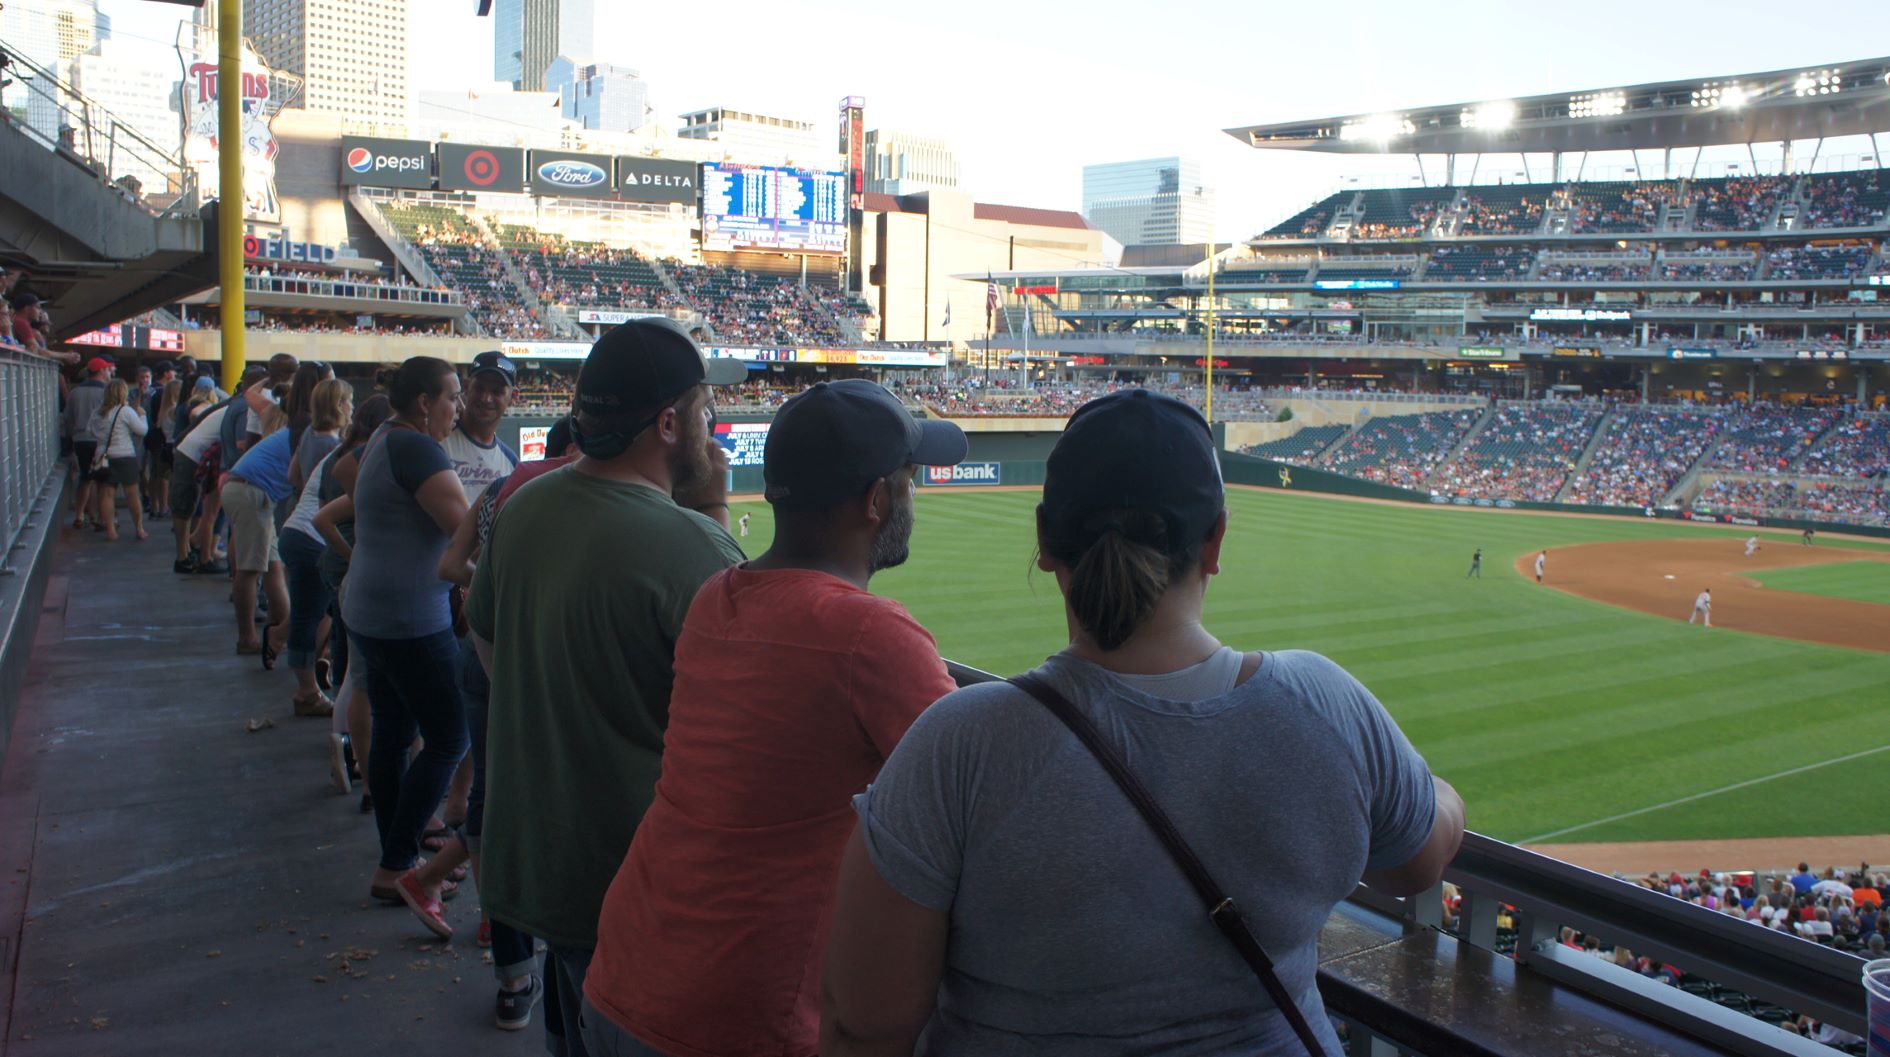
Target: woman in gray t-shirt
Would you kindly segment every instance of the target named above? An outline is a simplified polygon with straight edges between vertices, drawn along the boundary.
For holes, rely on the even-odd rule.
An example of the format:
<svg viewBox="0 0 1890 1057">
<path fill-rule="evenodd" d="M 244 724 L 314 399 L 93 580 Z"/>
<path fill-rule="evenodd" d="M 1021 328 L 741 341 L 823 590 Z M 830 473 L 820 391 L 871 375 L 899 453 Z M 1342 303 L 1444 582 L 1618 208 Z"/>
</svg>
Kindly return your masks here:
<svg viewBox="0 0 1890 1057">
<path fill-rule="evenodd" d="M 945 696 L 915 722 L 856 806 L 859 823 L 844 857 L 826 960 L 822 1055 L 903 1053 L 1089 1057 L 1127 1053 L 1204 1055 L 1304 1054 L 1307 1049 L 1235 948 L 1215 928 L 1181 870 L 1087 747 L 1049 710 L 1009 683 L 987 683 Z M 1092 402 L 1074 414 L 1049 459 L 1038 523 L 1041 569 L 1055 575 L 1071 625 L 1071 645 L 1032 673 L 1061 692 L 1119 753 L 1244 914 L 1323 1052 L 1341 1053 L 1315 987 L 1317 934 L 1333 908 L 1362 880 L 1394 894 L 1415 894 L 1435 884 L 1462 838 L 1462 801 L 1429 769 L 1373 695 L 1331 660 L 1302 651 L 1239 654 L 1201 626 L 1206 583 L 1219 570 L 1227 516 L 1216 454 L 1205 420 L 1186 404 L 1135 389 Z"/>
</svg>

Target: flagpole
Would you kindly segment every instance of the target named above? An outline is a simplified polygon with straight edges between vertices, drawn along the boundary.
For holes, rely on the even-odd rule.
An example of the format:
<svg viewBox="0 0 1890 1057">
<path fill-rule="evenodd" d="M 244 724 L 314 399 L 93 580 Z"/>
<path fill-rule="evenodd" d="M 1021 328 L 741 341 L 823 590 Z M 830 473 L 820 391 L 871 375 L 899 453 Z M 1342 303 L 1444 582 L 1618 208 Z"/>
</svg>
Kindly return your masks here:
<svg viewBox="0 0 1890 1057">
<path fill-rule="evenodd" d="M 1214 285 L 1215 272 L 1214 261 L 1214 243 L 1211 239 L 1208 245 L 1207 264 L 1208 270 L 1207 283 L 1206 348 L 1205 399 L 1204 403 L 1206 420 L 1211 427 L 1213 423 L 1213 384 L 1214 350 L 1213 346 L 1215 314 Z"/>
</svg>

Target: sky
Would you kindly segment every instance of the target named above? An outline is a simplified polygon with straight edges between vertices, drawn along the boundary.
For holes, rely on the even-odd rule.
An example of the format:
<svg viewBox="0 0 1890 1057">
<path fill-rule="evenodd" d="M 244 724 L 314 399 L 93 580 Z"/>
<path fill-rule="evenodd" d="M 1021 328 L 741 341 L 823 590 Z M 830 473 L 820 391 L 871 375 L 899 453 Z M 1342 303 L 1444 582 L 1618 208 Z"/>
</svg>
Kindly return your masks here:
<svg viewBox="0 0 1890 1057">
<path fill-rule="evenodd" d="M 1173 155 L 1198 158 L 1218 198 L 1218 237 L 1244 239 L 1357 177 L 1372 185 L 1408 181 L 1417 169 L 1409 159 L 1255 151 L 1221 131 L 1234 126 L 1829 64 L 1890 53 L 1890 3 L 1884 0 L 1718 1 L 1703 4 L 1586 0 L 1575 7 L 1530 0 L 1419 3 L 1360 0 L 1334 6 L 1273 0 L 1088 0 L 1029 4 L 972 0 L 947 5 L 821 0 L 720 0 L 715 5 L 599 2 L 592 58 L 641 71 L 660 120 L 715 105 L 835 126 L 841 97 L 864 96 L 868 126 L 945 139 L 955 146 L 964 187 L 980 201 L 1077 210 L 1083 164 Z M 477 0 L 411 0 L 410 83 L 414 89 L 466 89 L 491 80 L 492 28 L 474 14 Z M 181 8 L 149 0 L 100 0 L 116 35 L 169 42 Z M 1827 152 L 1867 153 L 1864 141 L 1827 146 Z"/>
</svg>

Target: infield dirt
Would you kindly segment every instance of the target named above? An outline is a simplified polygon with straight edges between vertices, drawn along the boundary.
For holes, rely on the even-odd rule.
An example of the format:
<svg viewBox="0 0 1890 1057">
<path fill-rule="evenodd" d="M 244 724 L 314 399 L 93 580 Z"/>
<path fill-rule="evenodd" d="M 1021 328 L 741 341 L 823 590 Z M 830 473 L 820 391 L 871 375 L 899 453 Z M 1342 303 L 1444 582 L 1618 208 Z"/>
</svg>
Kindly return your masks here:
<svg viewBox="0 0 1890 1057">
<path fill-rule="evenodd" d="M 1890 652 L 1890 606 L 1859 601 L 1764 588 L 1752 576 L 1764 571 L 1833 563 L 1867 561 L 1890 562 L 1890 555 L 1852 549 L 1805 547 L 1768 538 L 1756 555 L 1746 556 L 1744 538 L 1716 537 L 1696 539 L 1623 541 L 1557 547 L 1549 549 L 1544 586 L 1637 611 L 1683 621 L 1692 613 L 1696 596 L 1704 589 L 1712 590 L 1711 631 L 1723 628 L 1865 650 Z M 1536 551 L 1516 557 L 1515 566 L 1520 574 L 1532 579 Z"/>
</svg>

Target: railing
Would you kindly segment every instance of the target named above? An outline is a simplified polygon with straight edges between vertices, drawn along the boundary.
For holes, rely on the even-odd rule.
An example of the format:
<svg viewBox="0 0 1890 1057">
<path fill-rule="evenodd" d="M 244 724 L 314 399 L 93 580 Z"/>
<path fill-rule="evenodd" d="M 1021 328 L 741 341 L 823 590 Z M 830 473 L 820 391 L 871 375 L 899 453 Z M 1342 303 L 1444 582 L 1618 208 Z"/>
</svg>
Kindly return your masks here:
<svg viewBox="0 0 1890 1057">
<path fill-rule="evenodd" d="M 55 362 L 11 348 L 0 348 L 0 548 L 0 574 L 9 573 L 12 556 L 36 512 L 41 516 L 54 516 L 40 509 L 58 456 L 58 371 Z"/>
<path fill-rule="evenodd" d="M 16 97 L 23 90 L 26 99 L 25 120 L 1 118 L 104 183 L 114 187 L 158 216 L 192 216 L 198 212 L 196 173 L 179 161 L 177 151 L 157 145 L 101 106 L 29 59 L 10 43 L 0 40 L 0 51 L 10 58 L 10 64 L 1 76 L 19 84 L 6 92 Z M 139 197 L 117 181 L 127 176 L 138 178 L 141 187 Z M 161 211 L 142 199 L 162 195 L 166 208 Z M 141 186 L 150 180 L 163 181 L 157 186 Z M 0 114 L 5 114 L 8 104 L 0 103 Z"/>
<path fill-rule="evenodd" d="M 428 305 L 464 306 L 463 298 L 458 291 L 430 289 L 418 286 L 382 284 L 349 280 L 316 278 L 291 275 L 269 276 L 245 274 L 244 285 L 246 292 L 262 294 L 283 294 Z"/>
<path fill-rule="evenodd" d="M 1354 1036 L 1351 1053 L 1376 1055 L 1406 1052 L 1442 1057 L 1464 1054 L 1582 1054 L 1601 1057 L 1662 1052 L 1717 1052 L 1752 1057 L 1830 1057 L 1835 1051 L 1714 1002 L 1559 944 L 1564 925 L 1681 967 L 1689 973 L 1862 1036 L 1867 1006 L 1862 959 L 1474 833 L 1469 832 L 1444 877 L 1464 895 L 1455 939 L 1444 933 L 1442 888 L 1399 900 L 1361 885 L 1333 916 L 1323 937 L 1319 984 L 1330 1014 L 1344 1021 Z M 1380 961 L 1384 976 L 1362 982 L 1346 965 L 1350 950 L 1397 948 L 1396 956 Z M 1497 953 L 1498 914 L 1509 907 L 1518 930 L 1514 960 Z M 948 660 L 947 668 L 960 686 L 997 680 L 993 674 Z M 1403 930 L 1360 937 L 1363 910 L 1401 924 Z M 1607 1018 L 1608 1031 L 1569 1037 L 1598 1014 Z M 1699 1045 L 1668 1048 L 1677 1037 Z M 1399 1001 L 1413 992 L 1422 1000 Z"/>
</svg>

